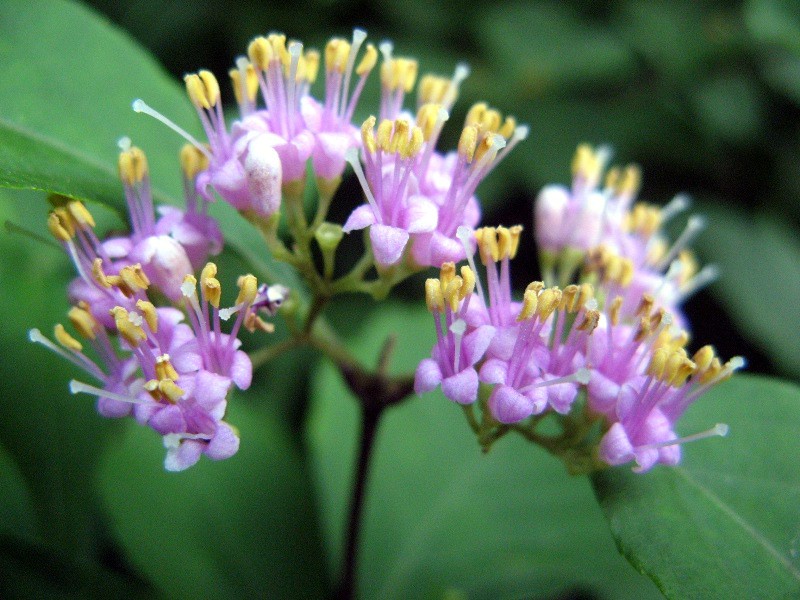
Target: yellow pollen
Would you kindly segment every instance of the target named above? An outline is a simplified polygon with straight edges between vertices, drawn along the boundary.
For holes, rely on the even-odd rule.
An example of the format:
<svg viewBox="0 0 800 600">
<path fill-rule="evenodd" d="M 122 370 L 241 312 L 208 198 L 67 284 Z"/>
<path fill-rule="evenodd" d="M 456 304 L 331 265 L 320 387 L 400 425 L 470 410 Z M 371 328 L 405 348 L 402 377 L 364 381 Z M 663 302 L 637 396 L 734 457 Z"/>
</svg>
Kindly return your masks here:
<svg viewBox="0 0 800 600">
<path fill-rule="evenodd" d="M 499 250 L 496 229 L 492 227 L 484 227 L 475 231 L 475 235 L 479 249 L 481 260 L 484 266 L 499 260 Z"/>
<path fill-rule="evenodd" d="M 47 222 L 48 229 L 56 239 L 63 242 L 67 242 L 71 240 L 74 234 L 74 230 L 71 226 L 68 221 L 63 220 L 55 210 L 49 214 Z"/>
<path fill-rule="evenodd" d="M 390 148 L 394 126 L 394 122 L 390 120 L 384 120 L 378 125 L 377 132 L 377 145 L 382 151 L 387 152 Z"/>
<path fill-rule="evenodd" d="M 210 71 L 203 70 L 198 74 L 188 74 L 184 78 L 186 89 L 192 103 L 199 109 L 210 110 L 219 101 L 219 87 L 216 79 Z"/>
<path fill-rule="evenodd" d="M 536 291 L 532 289 L 529 289 L 524 292 L 522 308 L 516 320 L 519 321 L 527 320 L 536 314 L 538 303 L 538 296 Z"/>
<path fill-rule="evenodd" d="M 644 340 L 649 337 L 652 331 L 650 325 L 650 320 L 646 317 L 640 318 L 638 327 L 634 338 L 636 342 L 640 342 Z"/>
<path fill-rule="evenodd" d="M 174 381 L 170 379 L 163 379 L 158 382 L 158 390 L 163 396 L 166 399 L 172 403 L 176 403 L 185 393 L 180 387 L 178 387 Z"/>
<path fill-rule="evenodd" d="M 653 352 L 647 372 L 648 375 L 656 379 L 661 380 L 664 373 L 668 355 L 667 351 L 663 349 L 658 349 Z"/>
<path fill-rule="evenodd" d="M 517 122 L 515 118 L 510 116 L 507 116 L 502 126 L 498 129 L 497 133 L 503 137 L 507 140 L 512 136 L 517 126 Z"/>
<path fill-rule="evenodd" d="M 449 79 L 431 74 L 427 74 L 420 78 L 417 91 L 418 99 L 418 103 L 422 104 L 427 103 L 443 103 L 452 83 Z"/>
<path fill-rule="evenodd" d="M 254 102 L 259 87 L 257 74 L 252 63 L 248 63 L 245 69 L 245 87 L 248 102 Z M 237 103 L 242 104 L 244 99 L 242 97 L 242 86 L 241 73 L 239 69 L 231 69 L 229 72 Z"/>
<path fill-rule="evenodd" d="M 559 306 L 562 296 L 562 292 L 558 287 L 554 287 L 545 290 L 540 293 L 538 300 L 537 314 L 542 321 L 546 320 L 557 308 Z"/>
<path fill-rule="evenodd" d="M 528 284 L 525 291 L 532 291 L 538 295 L 544 288 L 544 283 L 540 281 L 535 281 Z"/>
<path fill-rule="evenodd" d="M 272 59 L 278 59 L 284 67 L 284 73 L 288 74 L 291 58 L 287 49 L 286 42 L 286 36 L 282 34 L 270 34 L 267 39 L 272 48 Z"/>
<path fill-rule="evenodd" d="M 493 150 L 495 144 L 494 140 L 491 136 L 487 136 L 482 138 L 480 142 L 477 146 L 474 156 L 475 160 L 479 161 L 488 153 Z M 495 155 L 497 150 L 494 150 Z"/>
<path fill-rule="evenodd" d="M 619 182 L 616 187 L 617 193 L 621 195 L 634 195 L 638 193 L 641 183 L 641 170 L 638 165 L 631 164 L 626 167 Z M 660 223 L 660 210 L 659 212 L 659 225 Z"/>
<path fill-rule="evenodd" d="M 619 324 L 619 319 L 621 307 L 624 299 L 620 296 L 616 296 L 611 303 L 608 311 L 610 323 L 615 326 Z"/>
<path fill-rule="evenodd" d="M 679 252 L 678 258 L 681 264 L 680 279 L 681 283 L 683 284 L 691 280 L 698 271 L 698 263 L 694 254 L 691 249 L 684 249 Z"/>
<path fill-rule="evenodd" d="M 217 80 L 213 73 L 207 70 L 201 70 L 198 74 L 200 79 L 204 85 L 206 98 L 211 106 L 215 106 L 218 102 L 220 97 L 220 88 Z"/>
<path fill-rule="evenodd" d="M 272 46 L 266 37 L 261 36 L 254 39 L 248 46 L 248 55 L 251 63 L 257 68 L 262 70 L 266 70 L 274 55 Z"/>
<path fill-rule="evenodd" d="M 696 363 L 698 372 L 703 373 L 710 367 L 711 363 L 715 356 L 715 352 L 713 346 L 707 345 L 699 349 L 691 359 Z"/>
<path fill-rule="evenodd" d="M 420 151 L 424 141 L 424 136 L 422 131 L 419 127 L 415 126 L 411 128 L 411 136 L 404 150 L 400 155 L 404 159 L 415 157 Z"/>
<path fill-rule="evenodd" d="M 585 331 L 590 334 L 596 329 L 599 323 L 600 314 L 598 310 L 590 310 L 585 313 L 582 323 L 578 326 L 578 330 Z"/>
<path fill-rule="evenodd" d="M 318 74 L 320 62 L 320 55 L 318 51 L 314 50 L 308 50 L 304 56 L 304 78 L 309 84 L 313 84 L 316 80 Z"/>
<path fill-rule="evenodd" d="M 461 267 L 460 271 L 463 284 L 459 295 L 462 300 L 468 295 L 473 292 L 476 284 L 476 276 L 470 267 L 465 265 Z"/>
<path fill-rule="evenodd" d="M 178 379 L 179 375 L 171 364 L 169 354 L 164 354 L 156 357 L 155 368 L 157 378 L 160 380 L 168 379 L 174 381 Z"/>
<path fill-rule="evenodd" d="M 441 109 L 440 104 L 428 103 L 421 106 L 418 110 L 416 124 L 422 131 L 425 141 L 429 140 L 434 131 L 436 125 L 438 121 L 438 116 Z"/>
<path fill-rule="evenodd" d="M 643 294 L 639 304 L 635 312 L 636 316 L 649 316 L 652 310 L 655 303 L 654 297 L 650 294 Z"/>
<path fill-rule="evenodd" d="M 67 204 L 67 210 L 76 223 L 84 228 L 88 227 L 92 228 L 95 227 L 95 222 L 91 214 L 82 202 L 73 200 Z"/>
<path fill-rule="evenodd" d="M 121 152 L 119 156 L 118 163 L 119 176 L 123 183 L 131 186 L 141 182 L 148 175 L 148 165 L 146 157 L 143 151 L 137 147 L 132 147 L 126 151 Z"/>
<path fill-rule="evenodd" d="M 157 333 L 158 327 L 158 315 L 155 307 L 151 302 L 139 299 L 136 304 L 136 305 L 140 312 L 142 313 L 143 317 L 152 333 Z"/>
<path fill-rule="evenodd" d="M 572 171 L 573 177 L 579 177 L 591 181 L 596 181 L 599 177 L 602 166 L 600 156 L 587 144 L 580 144 L 577 149 L 572 164 Z"/>
<path fill-rule="evenodd" d="M 189 180 L 194 180 L 197 175 L 208 168 L 209 162 L 207 156 L 192 144 L 186 144 L 180 149 L 179 157 L 182 171 L 185 177 Z"/>
<path fill-rule="evenodd" d="M 576 306 L 575 310 L 580 310 L 584 307 L 586 303 L 594 297 L 594 290 L 591 284 L 585 283 L 580 285 L 580 291 L 578 296 L 576 299 Z"/>
<path fill-rule="evenodd" d="M 618 186 L 620 179 L 621 175 L 621 171 L 619 167 L 615 166 L 607 171 L 605 178 L 605 188 L 608 190 L 616 190 Z"/>
<path fill-rule="evenodd" d="M 326 45 L 325 50 L 325 63 L 327 71 L 336 71 L 343 73 L 346 67 L 347 53 L 349 52 L 349 43 L 345 40 L 341 38 L 331 38 Z M 343 57 L 340 50 L 344 47 Z"/>
<path fill-rule="evenodd" d="M 238 284 L 240 291 L 236 301 L 236 305 L 244 304 L 248 305 L 252 304 L 256 297 L 258 292 L 258 286 L 256 277 L 251 274 L 247 274 L 239 278 Z"/>
<path fill-rule="evenodd" d="M 458 145 L 458 152 L 469 164 L 473 161 L 477 145 L 477 128 L 474 126 L 468 126 L 463 128 Z"/>
<path fill-rule="evenodd" d="M 244 326 L 250 333 L 254 333 L 257 330 L 269 333 L 273 333 L 275 329 L 274 325 L 265 321 L 254 312 L 249 312 L 244 319 Z"/>
<path fill-rule="evenodd" d="M 98 327 L 97 322 L 88 310 L 79 306 L 73 306 L 68 313 L 68 317 L 72 325 L 83 337 L 91 340 L 95 340 Z"/>
<path fill-rule="evenodd" d="M 445 289 L 449 283 L 455 276 L 456 271 L 454 262 L 446 262 L 442 264 L 440 271 L 440 280 L 442 289 Z"/>
<path fill-rule="evenodd" d="M 722 365 L 718 357 L 714 357 L 708 367 L 704 372 L 700 373 L 699 380 L 700 384 L 706 384 L 718 378 L 722 370 Z"/>
<path fill-rule="evenodd" d="M 364 54 L 356 69 L 356 73 L 358 76 L 362 76 L 370 72 L 375 66 L 377 61 L 378 55 L 377 49 L 371 44 L 367 44 Z"/>
<path fill-rule="evenodd" d="M 145 391 L 147 391 L 154 400 L 159 401 L 161 400 L 161 396 L 158 390 L 158 380 L 152 379 L 146 382 L 143 387 Z"/>
<path fill-rule="evenodd" d="M 460 292 L 463 282 L 460 276 L 454 276 L 448 283 L 446 287 L 443 291 L 443 296 L 449 305 L 451 312 L 457 312 L 460 298 Z"/>
<path fill-rule="evenodd" d="M 146 290 L 150 284 L 149 280 L 142 270 L 141 265 L 137 263 L 137 264 L 124 267 L 121 269 L 119 275 L 123 283 L 130 291 L 134 293 L 139 290 Z M 125 290 L 120 285 L 120 288 L 124 294 Z"/>
<path fill-rule="evenodd" d="M 426 280 L 425 287 L 426 306 L 430 312 L 442 312 L 444 307 L 444 299 L 442 293 L 440 280 L 435 278 L 430 278 Z"/>
<path fill-rule="evenodd" d="M 221 297 L 221 283 L 215 278 L 209 277 L 202 280 L 202 292 L 205 299 L 215 308 L 219 308 Z"/>
<path fill-rule="evenodd" d="M 62 324 L 55 324 L 54 331 L 54 335 L 59 344 L 68 349 L 78 352 L 82 351 L 82 345 L 74 338 L 70 334 L 66 332 Z"/>
<path fill-rule="evenodd" d="M 216 277 L 218 271 L 216 264 L 212 262 L 208 262 L 204 267 L 201 272 L 201 282 L 208 278 L 212 278 Z"/>
<path fill-rule="evenodd" d="M 374 154 L 377 149 L 377 145 L 374 132 L 374 128 L 376 120 L 376 116 L 369 116 L 363 123 L 361 127 L 361 134 L 363 143 L 367 151 Z"/>
<path fill-rule="evenodd" d="M 484 115 L 488 109 L 488 104 L 481 102 L 474 104 L 469 110 L 465 119 L 465 126 L 472 126 L 481 124 Z"/>
<path fill-rule="evenodd" d="M 573 283 L 564 288 L 561 300 L 558 306 L 558 310 L 573 312 L 575 311 L 574 304 L 575 299 L 579 291 L 579 287 Z"/>
<path fill-rule="evenodd" d="M 397 119 L 394 123 L 394 131 L 390 140 L 388 151 L 392 153 L 397 153 L 402 151 L 408 143 L 410 126 L 409 122 L 403 119 Z"/>
<path fill-rule="evenodd" d="M 146 335 L 144 331 L 141 327 L 136 325 L 130 320 L 130 316 L 127 310 L 119 305 L 110 310 L 110 314 L 114 317 L 116 327 L 121 336 L 129 343 L 135 347 L 142 341 L 146 339 Z"/>
</svg>

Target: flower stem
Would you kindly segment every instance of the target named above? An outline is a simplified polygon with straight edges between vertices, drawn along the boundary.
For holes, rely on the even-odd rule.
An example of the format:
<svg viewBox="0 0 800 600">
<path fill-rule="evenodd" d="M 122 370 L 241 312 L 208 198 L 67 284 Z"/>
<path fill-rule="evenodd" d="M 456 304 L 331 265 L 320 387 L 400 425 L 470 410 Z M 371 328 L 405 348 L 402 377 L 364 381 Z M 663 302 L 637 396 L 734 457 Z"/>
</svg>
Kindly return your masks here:
<svg viewBox="0 0 800 600">
<path fill-rule="evenodd" d="M 336 596 L 337 600 L 350 600 L 356 597 L 356 580 L 358 552 L 357 553 L 363 519 L 363 508 L 369 467 L 379 422 L 385 407 L 379 405 L 375 407 L 364 406 L 362 412 L 362 425 L 355 476 L 347 528 L 344 559 L 339 587 Z"/>
</svg>

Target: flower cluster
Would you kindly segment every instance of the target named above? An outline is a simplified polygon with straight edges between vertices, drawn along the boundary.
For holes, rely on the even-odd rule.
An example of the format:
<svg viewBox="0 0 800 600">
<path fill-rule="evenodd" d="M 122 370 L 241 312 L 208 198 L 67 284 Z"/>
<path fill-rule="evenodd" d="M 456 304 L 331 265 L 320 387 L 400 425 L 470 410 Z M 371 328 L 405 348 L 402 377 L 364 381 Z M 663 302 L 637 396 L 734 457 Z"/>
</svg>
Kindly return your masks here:
<svg viewBox="0 0 800 600">
<path fill-rule="evenodd" d="M 251 383 L 252 365 L 236 336 L 241 326 L 271 330 L 256 312 L 263 308 L 273 309 L 277 295 L 286 295 L 283 288 L 259 286 L 251 274 L 239 279 L 239 295 L 232 309 L 220 309 L 221 287 L 214 262 L 202 267 L 199 296 L 193 270 L 204 263 L 210 252 L 218 252 L 223 241 L 216 224 L 205 212 L 203 201 L 199 205 L 194 180 L 204 160 L 192 147 L 181 152 L 187 195 L 187 210 L 161 209 L 161 218 L 155 220 L 144 153 L 125 142 L 118 164 L 131 219 L 132 234 L 101 241 L 94 232 L 94 218 L 81 202 L 59 197 L 51 198 L 55 206 L 48 219 L 49 229 L 71 257 L 79 275 L 69 286 L 73 305 L 67 316 L 79 338 L 74 337 L 59 323 L 53 331 L 57 344 L 33 328 L 30 339 L 46 346 L 79 367 L 98 382 L 96 386 L 73 380 L 70 390 L 96 395 L 99 414 L 114 418 L 131 416 L 160 434 L 167 449 L 165 468 L 174 471 L 190 468 L 204 454 L 213 459 L 224 459 L 238 452 L 239 438 L 235 429 L 225 421 L 228 394 L 232 386 L 245 390 Z M 155 307 L 153 290 L 187 311 L 172 306 Z M 220 321 L 228 319 L 236 314 L 230 335 L 222 333 Z M 84 352 L 84 345 L 91 347 L 95 358 Z"/>
<path fill-rule="evenodd" d="M 207 134 L 208 146 L 203 145 L 140 100 L 134 101 L 134 109 L 158 118 L 190 140 L 209 162 L 196 180 L 200 193 L 211 201 L 214 192 L 241 211 L 265 220 L 279 210 L 284 194 L 296 198 L 303 189 L 309 158 L 321 197 L 328 202 L 339 184 L 346 162 L 352 163 L 368 201 L 351 214 L 342 230 L 347 233 L 368 227 L 376 266 L 381 270 L 401 262 L 409 245 L 415 266 L 436 266 L 464 258 L 463 248 L 455 236 L 459 226 L 475 227 L 480 219 L 480 207 L 474 194 L 477 186 L 516 144 L 527 136 L 528 129 L 480 102 L 469 111 L 456 152 L 441 155 L 434 148 L 469 69 L 460 64 L 451 78 L 427 74 L 419 79 L 416 114 L 403 111 L 404 98 L 417 84 L 418 63 L 413 59 L 393 56 L 391 43 L 382 43 L 380 110 L 362 124 L 360 131 L 351 122 L 365 82 L 378 61 L 378 51 L 371 43 L 364 46 L 366 32 L 355 30 L 351 41 L 333 37 L 324 50 L 325 96 L 320 102 L 309 93 L 320 66 L 321 54 L 279 34 L 255 38 L 249 45 L 247 57 L 240 57 L 230 74 L 241 117 L 227 128 L 223 117 L 219 84 L 213 74 L 204 70 L 185 76 L 186 89 Z M 263 108 L 259 108 L 258 93 L 263 97 Z"/>
<path fill-rule="evenodd" d="M 536 207 L 536 236 L 549 280 L 558 268 L 560 287 L 534 281 L 525 290 L 520 302 L 513 300 L 509 261 L 517 252 L 522 227 L 467 229 L 457 231 L 469 263 L 457 273 L 454 262 L 443 263 L 439 278 L 426 281 L 426 300 L 435 322 L 437 339 L 430 358 L 422 360 L 416 372 L 415 389 L 419 394 L 441 386 L 444 396 L 466 407 L 468 419 L 484 448 L 512 429 L 572 462 L 581 448 L 594 469 L 600 463 L 615 465 L 636 461 L 636 471 L 646 471 L 658 463 L 674 466 L 680 459 L 680 443 L 727 432 L 724 424 L 686 438 L 678 438 L 674 426 L 688 406 L 712 386 L 725 379 L 745 363 L 739 356 L 723 364 L 709 345 L 690 356 L 686 349 L 689 339 L 678 303 L 713 275 L 713 268 L 698 272 L 686 245 L 701 225 L 693 218 L 682 236 L 668 249 L 659 226 L 686 203 L 680 198 L 664 209 L 632 203 L 640 181 L 636 167 L 609 171 L 603 191 L 597 187 L 607 155 L 581 145 L 575 158 L 572 190 L 552 185 L 540 192 Z M 548 437 L 536 429 L 546 415 L 554 415 L 562 427 L 562 434 Z M 485 272 L 485 292 L 469 244 L 475 243 Z M 480 423 L 475 416 L 473 404 L 482 408 Z"/>
</svg>

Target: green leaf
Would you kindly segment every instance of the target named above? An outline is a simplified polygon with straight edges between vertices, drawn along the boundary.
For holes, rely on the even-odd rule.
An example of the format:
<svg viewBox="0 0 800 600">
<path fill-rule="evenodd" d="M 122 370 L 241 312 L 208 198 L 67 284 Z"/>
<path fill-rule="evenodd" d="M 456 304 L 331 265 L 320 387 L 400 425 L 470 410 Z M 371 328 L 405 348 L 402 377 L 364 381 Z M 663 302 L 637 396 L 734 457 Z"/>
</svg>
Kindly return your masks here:
<svg viewBox="0 0 800 600">
<path fill-rule="evenodd" d="M 105 504 L 130 560 L 168 597 L 187 598 L 278 597 L 282 598 L 323 597 L 325 588 L 324 571 L 309 482 L 302 461 L 283 427 L 263 411 L 256 411 L 237 400 L 230 404 L 229 421 L 241 430 L 241 449 L 234 457 L 216 463 L 203 457 L 199 463 L 183 473 L 168 473 L 163 470 L 164 450 L 159 437 L 151 430 L 131 423 L 119 445 L 109 452 L 100 474 Z"/>
<path fill-rule="evenodd" d="M 631 570 L 617 553 L 585 479 L 569 477 L 560 462 L 519 438 L 501 440 L 487 456 L 482 454 L 458 407 L 434 392 L 390 410 L 380 425 L 365 503 L 365 520 L 360 555 L 360 591 L 364 598 L 430 598 L 460 592 L 471 598 L 547 596 L 570 590 L 587 590 L 611 598 L 650 598 L 659 596 L 650 583 Z M 355 404 L 333 368 L 320 369 L 313 385 L 313 404 L 308 427 L 308 440 L 314 465 L 321 512 L 333 573 L 340 568 L 347 500 L 350 490 L 358 428 Z M 396 332 L 399 341 L 391 364 L 399 371 L 410 371 L 429 352 L 435 336 L 430 316 L 421 306 L 412 309 L 398 304 L 386 305 L 364 324 L 365 335 L 353 340 L 353 351 L 368 364 L 373 363 L 385 336 Z"/>
<path fill-rule="evenodd" d="M 621 552 L 643 573 L 649 574 L 668 598 L 726 599 L 731 598 L 797 598 L 800 593 L 800 494 L 800 390 L 796 386 L 765 378 L 739 375 L 705 395 L 681 421 L 680 430 L 687 433 L 698 431 L 721 419 L 730 424 L 731 432 L 726 440 L 708 440 L 685 447 L 682 465 L 674 468 L 659 467 L 641 476 L 621 467 L 594 476 L 595 490 Z"/>
<path fill-rule="evenodd" d="M 751 342 L 770 356 L 778 367 L 787 375 L 797 378 L 800 371 L 800 355 L 797 351 L 797 340 L 800 333 L 800 304 L 792 300 L 800 297 L 800 242 L 788 224 L 762 214 L 751 216 L 720 203 L 701 203 L 699 211 L 708 216 L 709 228 L 698 239 L 695 245 L 705 261 L 718 264 L 722 275 L 712 288 L 721 299 L 726 309 Z M 780 290 L 779 298 L 766 300 L 764 290 Z"/>
<path fill-rule="evenodd" d="M 19 0 L 0 3 L 0 79 L 5 82 L 0 91 L 0 185 L 45 190 L 103 202 L 116 207 L 123 206 L 122 190 L 116 176 L 117 140 L 126 134 L 148 154 L 156 198 L 181 197 L 177 154 L 183 140 L 154 119 L 132 112 L 131 100 L 141 97 L 190 131 L 198 131 L 199 124 L 190 104 L 180 89 L 147 53 L 125 34 L 82 5 L 64 0 L 47 0 L 31 3 Z"/>
</svg>

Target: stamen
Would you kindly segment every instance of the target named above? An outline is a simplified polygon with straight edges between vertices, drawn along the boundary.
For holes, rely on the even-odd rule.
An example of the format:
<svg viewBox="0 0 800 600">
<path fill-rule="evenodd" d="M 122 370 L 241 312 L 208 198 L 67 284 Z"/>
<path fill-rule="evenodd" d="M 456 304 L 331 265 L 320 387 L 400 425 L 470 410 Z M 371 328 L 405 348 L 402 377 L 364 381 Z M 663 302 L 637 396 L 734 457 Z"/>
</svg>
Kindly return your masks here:
<svg viewBox="0 0 800 600">
<path fill-rule="evenodd" d="M 375 213 L 376 218 L 378 218 L 380 214 L 380 210 L 373 195 L 363 171 L 358 156 L 358 150 L 354 147 L 350 147 L 345 154 L 345 159 L 352 167 L 364 192 L 366 198 Z"/>
<path fill-rule="evenodd" d="M 463 319 L 456 319 L 451 325 L 449 329 L 454 335 L 455 344 L 454 361 L 454 370 L 457 374 L 460 370 L 460 361 L 461 347 L 464 333 L 465 333 L 467 325 Z"/>
<path fill-rule="evenodd" d="M 92 386 L 76 380 L 71 380 L 69 384 L 69 389 L 72 394 L 84 393 L 127 403 L 132 404 L 143 404 L 144 402 L 135 397 L 130 396 L 126 396 Z"/>
<path fill-rule="evenodd" d="M 134 112 L 146 114 L 161 122 L 192 144 L 210 160 L 214 159 L 212 154 L 199 142 L 191 135 L 168 118 L 157 111 L 148 105 L 141 99 L 135 99 L 132 104 Z"/>
<path fill-rule="evenodd" d="M 688 221 L 685 229 L 664 257 L 659 262 L 655 268 L 662 269 L 671 263 L 677 256 L 680 251 L 690 243 L 697 234 L 705 228 L 706 220 L 702 216 L 694 215 Z"/>
<path fill-rule="evenodd" d="M 670 219 L 681 212 L 687 209 L 691 205 L 690 197 L 685 194 L 677 194 L 670 202 L 661 209 L 661 214 L 662 222 L 666 223 Z"/>
<path fill-rule="evenodd" d="M 462 225 L 457 228 L 456 235 L 463 247 L 469 265 L 473 273 L 475 273 L 475 281 L 477 285 L 478 293 L 484 304 L 484 306 L 488 306 L 484 293 L 480 277 L 477 276 L 477 271 L 473 253 L 471 249 L 470 241 L 475 240 L 475 234 L 473 230 L 466 226 Z"/>
<path fill-rule="evenodd" d="M 729 425 L 718 422 L 715 426 L 708 430 L 673 440 L 637 446 L 635 450 L 648 449 L 656 449 L 685 443 L 713 437 L 726 437 L 729 431 Z"/>
</svg>

